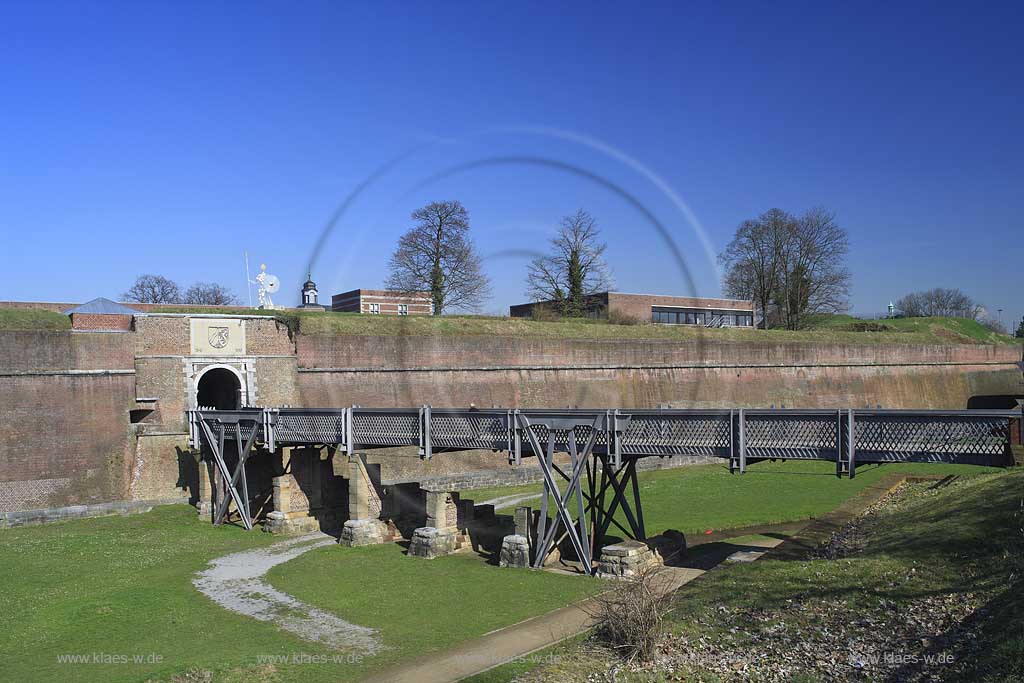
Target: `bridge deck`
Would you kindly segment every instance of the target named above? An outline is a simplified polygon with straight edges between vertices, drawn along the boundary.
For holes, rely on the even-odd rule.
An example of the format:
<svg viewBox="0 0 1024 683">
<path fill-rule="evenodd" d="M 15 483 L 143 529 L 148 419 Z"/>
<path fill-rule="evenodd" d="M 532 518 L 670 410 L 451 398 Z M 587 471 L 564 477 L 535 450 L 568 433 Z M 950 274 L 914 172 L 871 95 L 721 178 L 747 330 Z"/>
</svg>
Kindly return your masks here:
<svg viewBox="0 0 1024 683">
<path fill-rule="evenodd" d="M 409 409 L 353 408 L 331 409 L 293 408 L 257 408 L 232 411 L 205 410 L 189 411 L 190 434 L 194 447 L 200 445 L 200 425 L 205 422 L 215 434 L 224 427 L 226 440 L 234 439 L 236 431 L 246 440 L 256 428 L 256 442 L 270 448 L 299 445 L 333 445 L 345 453 L 381 447 L 416 446 L 425 459 L 437 452 L 478 449 L 507 452 L 514 463 L 532 454 L 523 429 L 531 429 L 545 443 L 551 429 L 556 451 L 567 451 L 570 433 L 581 447 L 591 431 L 596 432 L 593 452 L 609 454 L 613 459 L 684 455 L 711 456 L 727 459 L 742 472 L 748 462 L 766 459 L 827 460 L 846 465 L 842 473 L 851 473 L 857 463 L 898 462 L 941 462 L 1000 465 L 1009 463 L 1011 440 L 1019 443 L 1021 412 L 1012 410 L 864 410 L 720 409 L 585 409 L 563 410 L 529 409 L 445 409 L 425 407 Z"/>
<path fill-rule="evenodd" d="M 349 454 L 375 447 L 417 446 L 423 458 L 440 451 L 479 449 L 507 452 L 512 463 L 532 454 L 543 475 L 541 506 L 531 562 L 538 569 L 564 538 L 571 543 L 573 553 L 590 572 L 595 571 L 602 540 L 613 525 L 631 539 L 646 539 L 636 464 L 640 458 L 655 456 L 698 455 L 727 458 L 732 471 L 744 472 L 748 463 L 766 459 L 826 460 L 835 462 L 837 476 L 853 477 L 858 464 L 884 462 L 949 462 L 994 465 L 1012 464 L 1011 444 L 1020 443 L 1022 413 L 1018 411 L 789 410 L 716 409 L 600 410 L 436 409 L 426 406 L 416 409 L 377 409 L 373 408 L 317 409 L 268 408 L 231 411 L 201 410 L 188 412 L 192 446 L 204 449 L 215 464 L 226 493 L 215 506 L 214 522 L 223 522 L 233 501 L 247 530 L 253 527 L 245 464 L 257 443 L 272 451 L 281 446 L 327 445 Z M 556 451 L 569 453 L 569 467 L 559 466 L 552 457 Z M 233 470 L 228 466 L 228 441 L 238 453 Z M 554 503 L 553 518 L 548 517 L 549 496 Z"/>
</svg>

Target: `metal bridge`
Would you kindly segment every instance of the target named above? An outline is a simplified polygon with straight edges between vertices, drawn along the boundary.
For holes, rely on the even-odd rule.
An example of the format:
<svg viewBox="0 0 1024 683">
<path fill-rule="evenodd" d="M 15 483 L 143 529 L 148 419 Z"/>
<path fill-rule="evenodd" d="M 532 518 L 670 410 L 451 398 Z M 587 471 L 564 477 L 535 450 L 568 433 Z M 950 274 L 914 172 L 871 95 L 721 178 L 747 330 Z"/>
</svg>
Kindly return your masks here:
<svg viewBox="0 0 1024 683">
<path fill-rule="evenodd" d="M 862 410 L 724 409 L 442 409 L 425 406 L 411 409 L 349 408 L 336 409 L 274 408 L 188 411 L 190 444 L 210 455 L 228 490 L 213 514 L 216 524 L 226 518 L 229 502 L 233 500 L 247 530 L 253 528 L 244 465 L 257 445 L 271 452 L 282 446 L 329 446 L 347 454 L 383 447 L 416 446 L 424 459 L 442 451 L 483 450 L 508 452 L 509 463 L 519 464 L 524 457 L 534 457 L 543 475 L 543 494 L 533 565 L 539 569 L 555 546 L 568 539 L 584 567 L 593 567 L 602 537 L 613 525 L 632 539 L 646 539 L 636 471 L 637 460 L 647 457 L 710 456 L 728 460 L 730 471 L 743 473 L 750 464 L 765 460 L 816 460 L 834 462 L 837 476 L 854 477 L 858 465 L 873 463 L 936 462 L 1002 466 L 1014 463 L 1010 445 L 1021 443 L 1021 411 Z M 565 469 L 555 462 L 554 453 L 569 453 L 569 466 Z M 553 522 L 547 520 L 549 494 L 555 504 Z M 620 508 L 627 523 L 625 527 L 614 517 Z M 236 457 L 229 455 L 228 442 L 233 442 Z"/>
</svg>

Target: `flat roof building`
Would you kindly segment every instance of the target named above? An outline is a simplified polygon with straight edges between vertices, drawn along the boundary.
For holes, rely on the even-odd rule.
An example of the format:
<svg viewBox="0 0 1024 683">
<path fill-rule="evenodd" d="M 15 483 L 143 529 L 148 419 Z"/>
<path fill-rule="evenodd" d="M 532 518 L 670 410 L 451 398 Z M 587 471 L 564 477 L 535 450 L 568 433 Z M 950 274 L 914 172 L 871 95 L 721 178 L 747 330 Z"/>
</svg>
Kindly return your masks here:
<svg viewBox="0 0 1024 683">
<path fill-rule="evenodd" d="M 370 314 L 397 315 L 430 315 L 433 310 L 430 292 L 421 292 L 407 293 L 385 290 L 356 289 L 348 292 L 332 295 L 332 301 L 331 310 L 335 312 L 352 312 Z"/>
<path fill-rule="evenodd" d="M 612 315 L 626 316 L 643 322 L 721 327 L 754 327 L 756 320 L 756 309 L 753 301 L 715 298 L 690 297 L 612 292 L 590 294 L 586 299 L 586 307 L 589 317 L 608 317 Z M 554 308 L 555 301 L 543 301 L 510 306 L 510 317 L 531 317 L 538 308 Z"/>
</svg>

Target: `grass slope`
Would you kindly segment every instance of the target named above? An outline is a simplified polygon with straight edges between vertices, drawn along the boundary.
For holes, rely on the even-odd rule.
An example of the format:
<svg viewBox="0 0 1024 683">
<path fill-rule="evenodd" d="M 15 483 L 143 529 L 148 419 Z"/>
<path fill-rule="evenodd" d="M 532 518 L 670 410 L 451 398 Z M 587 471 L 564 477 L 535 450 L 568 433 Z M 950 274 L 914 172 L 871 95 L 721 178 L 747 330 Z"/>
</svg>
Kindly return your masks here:
<svg viewBox="0 0 1024 683">
<path fill-rule="evenodd" d="M 911 318 L 877 321 L 886 328 L 879 331 L 863 331 L 858 324 L 863 322 L 849 316 L 815 316 L 807 329 L 798 331 L 731 328 L 711 329 L 695 327 L 645 324 L 624 325 L 598 319 L 565 319 L 541 322 L 529 319 L 480 316 L 382 316 L 325 312 L 327 313 L 296 313 L 299 331 L 309 335 L 509 336 L 560 338 L 706 340 L 718 342 L 752 342 L 759 343 L 819 341 L 824 342 L 864 344 L 894 343 L 899 344 L 1012 344 L 1019 343 L 1009 336 L 995 334 L 974 321 L 951 318 Z"/>
<path fill-rule="evenodd" d="M 924 337 L 930 337 L 940 341 L 955 343 L 1010 344 L 1021 343 L 1009 336 L 996 333 L 974 320 L 949 317 L 913 317 L 866 321 L 847 315 L 819 315 L 811 317 L 808 323 L 807 331 L 854 331 L 869 337 L 879 336 L 888 337 L 899 334 L 906 334 Z M 870 331 L 871 328 L 885 328 L 878 331 Z"/>
<path fill-rule="evenodd" d="M 785 679 L 813 683 L 835 680 L 929 680 L 1007 683 L 1024 679 L 1024 472 L 1014 471 L 965 479 L 938 491 L 919 487 L 864 522 L 862 535 L 854 537 L 853 549 L 837 558 L 788 561 L 765 558 L 754 563 L 726 565 L 681 588 L 675 597 L 671 633 L 665 648 L 669 656 L 654 670 L 618 673 L 617 681 L 681 680 L 714 682 L 758 680 L 785 667 L 791 670 Z M 520 663 L 471 679 L 477 683 L 513 680 L 587 680 L 618 664 L 614 656 L 571 645 L 554 650 L 556 662 L 533 667 Z M 850 653 L 864 653 L 863 644 L 873 639 L 887 653 L 903 659 L 903 668 L 888 677 L 877 671 L 857 671 L 865 664 L 850 664 Z M 931 633 L 928 638 L 905 638 L 916 629 Z M 952 623 L 941 618 L 942 613 L 957 615 Z M 932 669 L 922 678 L 916 678 L 926 666 Z"/>
<path fill-rule="evenodd" d="M 859 468 L 853 480 L 835 478 L 834 463 L 789 461 L 777 463 L 763 462 L 750 466 L 745 474 L 730 474 L 726 465 L 715 464 L 639 473 L 647 533 L 653 535 L 671 527 L 689 534 L 711 529 L 728 529 L 752 525 L 804 520 L 826 513 L 888 473 L 900 471 L 918 474 L 951 474 L 970 475 L 985 472 L 985 468 L 936 464 L 868 466 Z M 540 493 L 542 484 L 461 491 L 461 496 L 479 502 L 507 495 Z M 539 509 L 539 498 L 502 509 L 503 514 L 511 514 L 517 505 L 526 505 Z M 625 522 L 620 513 L 615 516 L 625 527 Z"/>
<path fill-rule="evenodd" d="M 60 313 L 51 311 L 30 309 L 0 309 L 0 330 L 62 330 L 71 328 L 70 318 Z"/>
</svg>

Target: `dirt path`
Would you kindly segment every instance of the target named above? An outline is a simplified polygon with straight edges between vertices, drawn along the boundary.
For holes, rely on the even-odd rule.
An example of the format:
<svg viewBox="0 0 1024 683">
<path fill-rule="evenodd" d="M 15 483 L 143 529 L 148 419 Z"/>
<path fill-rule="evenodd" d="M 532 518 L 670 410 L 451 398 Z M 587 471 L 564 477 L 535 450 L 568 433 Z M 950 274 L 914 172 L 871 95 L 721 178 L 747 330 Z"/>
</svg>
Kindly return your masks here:
<svg viewBox="0 0 1024 683">
<path fill-rule="evenodd" d="M 536 652 L 586 631 L 595 626 L 596 598 L 589 598 L 582 601 L 466 641 L 444 651 L 427 655 L 395 666 L 364 679 L 364 683 L 451 683 L 527 657 Z M 661 579 L 660 592 L 673 591 L 705 573 L 702 569 L 675 567 L 666 567 Z M 779 545 L 780 539 L 766 539 L 753 540 L 750 545 L 736 546 L 733 551 L 764 550 Z M 596 580 L 580 577 L 580 580 Z"/>
<path fill-rule="evenodd" d="M 475 503 L 477 505 L 493 505 L 496 511 L 507 508 L 520 503 L 535 499 L 540 500 L 542 493 L 528 494 L 513 494 Z"/>
<path fill-rule="evenodd" d="M 303 639 L 325 645 L 334 649 L 371 656 L 382 649 L 381 640 L 376 630 L 347 622 L 330 613 L 312 606 L 272 587 L 264 578 L 271 568 L 295 558 L 311 550 L 337 542 L 332 537 L 318 533 L 284 540 L 268 547 L 229 554 L 211 561 L 209 567 L 195 576 L 193 583 L 198 590 L 225 609 L 263 621 L 269 621 Z"/>
</svg>

